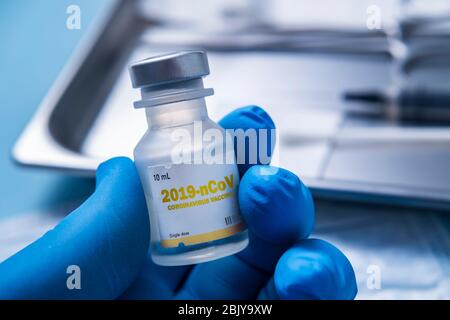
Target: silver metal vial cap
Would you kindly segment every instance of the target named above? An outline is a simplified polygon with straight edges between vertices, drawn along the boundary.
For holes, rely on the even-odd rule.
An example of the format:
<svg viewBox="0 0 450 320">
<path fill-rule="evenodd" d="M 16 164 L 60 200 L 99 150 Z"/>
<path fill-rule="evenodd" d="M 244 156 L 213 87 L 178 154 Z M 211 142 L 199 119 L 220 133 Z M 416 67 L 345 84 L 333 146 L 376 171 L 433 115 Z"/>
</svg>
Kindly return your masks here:
<svg viewBox="0 0 450 320">
<path fill-rule="evenodd" d="M 213 89 L 208 88 L 204 88 L 202 78 L 210 73 L 206 52 L 202 51 L 182 51 L 173 53 L 151 57 L 134 63 L 129 66 L 129 72 L 133 88 L 141 88 L 142 100 L 134 103 L 135 108 L 147 107 L 204 97 L 214 94 Z"/>
<path fill-rule="evenodd" d="M 183 51 L 179 52 L 173 53 L 148 58 L 134 63 L 129 67 L 132 84 L 134 88 L 139 88 L 145 86 L 150 86 L 178 82 L 202 77 L 208 75 L 210 72 L 207 57 L 205 51 Z"/>
</svg>

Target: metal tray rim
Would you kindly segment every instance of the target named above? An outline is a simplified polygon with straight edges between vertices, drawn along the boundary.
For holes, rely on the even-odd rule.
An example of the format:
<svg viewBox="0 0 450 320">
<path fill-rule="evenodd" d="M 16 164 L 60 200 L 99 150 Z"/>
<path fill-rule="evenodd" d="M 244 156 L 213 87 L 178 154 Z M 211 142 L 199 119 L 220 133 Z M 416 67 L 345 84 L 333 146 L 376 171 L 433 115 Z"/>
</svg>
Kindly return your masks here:
<svg viewBox="0 0 450 320">
<path fill-rule="evenodd" d="M 80 67 L 84 62 L 110 21 L 112 16 L 118 10 L 120 3 L 125 0 L 112 0 L 94 21 L 80 41 L 70 58 L 61 71 L 30 121 L 22 132 L 11 150 L 11 154 L 12 158 L 17 164 L 25 166 L 40 167 L 58 169 L 75 174 L 79 174 L 91 176 L 95 173 L 95 169 L 99 163 L 98 159 L 86 157 L 66 148 L 54 140 L 49 130 L 49 121 L 53 110 L 58 101 L 69 86 Z M 62 165 L 63 161 L 66 165 Z"/>
</svg>

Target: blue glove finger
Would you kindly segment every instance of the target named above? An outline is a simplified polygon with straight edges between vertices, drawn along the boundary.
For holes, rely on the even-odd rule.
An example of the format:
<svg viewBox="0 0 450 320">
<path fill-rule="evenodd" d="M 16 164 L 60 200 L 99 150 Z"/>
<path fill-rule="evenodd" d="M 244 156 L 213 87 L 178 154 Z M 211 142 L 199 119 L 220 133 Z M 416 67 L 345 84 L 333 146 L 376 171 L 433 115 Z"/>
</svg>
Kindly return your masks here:
<svg viewBox="0 0 450 320">
<path fill-rule="evenodd" d="M 295 174 L 285 169 L 266 166 L 256 166 L 251 168 L 241 181 L 239 192 L 239 200 L 241 211 L 249 229 L 250 242 L 248 249 L 239 254 L 240 258 L 259 269 L 272 272 L 279 257 L 288 247 L 300 239 L 308 238 L 314 227 L 315 215 L 314 203 L 310 191 Z M 275 169 L 279 170 L 274 174 L 269 174 Z"/>
<path fill-rule="evenodd" d="M 357 288 L 355 276 L 352 266 L 344 254 L 335 247 L 324 241 L 316 239 L 309 239 L 301 241 L 284 253 L 277 264 L 274 276 L 263 290 L 259 294 L 259 299 L 353 299 L 357 293 Z"/>
<path fill-rule="evenodd" d="M 133 162 L 126 158 L 115 158 L 104 163 L 97 169 L 97 187 L 93 195 L 82 205 L 68 216 L 52 230 L 36 241 L 4 262 L 0 266 L 0 299 L 70 299 L 74 298 L 87 299 L 95 298 L 104 299 L 115 298 L 123 292 L 137 275 L 146 258 L 149 244 L 149 220 L 142 188 Z M 80 283 L 81 289 L 76 289 Z"/>
<path fill-rule="evenodd" d="M 236 137 L 234 138 L 235 151 L 238 162 L 238 167 L 241 178 L 247 170 L 252 166 L 256 164 L 269 164 L 275 145 L 275 140 L 270 133 L 275 129 L 274 123 L 268 114 L 261 108 L 257 106 L 248 106 L 234 110 L 218 122 L 224 129 L 241 129 L 245 131 L 248 130 L 256 130 L 256 140 L 252 146 L 249 141 L 242 145 L 237 142 L 245 140 Z M 267 136 L 262 135 L 265 130 L 267 134 Z"/>
<path fill-rule="evenodd" d="M 120 298 L 124 300 L 148 300 L 152 299 L 165 300 L 169 300 L 174 298 L 176 291 L 184 280 L 192 267 L 191 265 L 185 266 L 167 267 L 154 264 L 149 255 L 137 278 L 135 280 Z"/>
<path fill-rule="evenodd" d="M 300 181 L 297 176 L 286 170 L 280 168 L 274 175 L 265 175 L 266 171 L 274 167 L 262 166 L 253 166 L 246 173 L 242 179 L 239 189 L 239 199 L 241 212 L 249 228 L 250 243 L 248 248 L 237 255 L 195 266 L 182 288 L 177 297 L 183 299 L 246 299 L 255 298 L 260 290 L 267 282 L 271 276 L 278 259 L 287 248 L 298 240 L 307 237 L 313 228 L 314 216 L 314 210 L 311 196 L 308 190 Z"/>
</svg>

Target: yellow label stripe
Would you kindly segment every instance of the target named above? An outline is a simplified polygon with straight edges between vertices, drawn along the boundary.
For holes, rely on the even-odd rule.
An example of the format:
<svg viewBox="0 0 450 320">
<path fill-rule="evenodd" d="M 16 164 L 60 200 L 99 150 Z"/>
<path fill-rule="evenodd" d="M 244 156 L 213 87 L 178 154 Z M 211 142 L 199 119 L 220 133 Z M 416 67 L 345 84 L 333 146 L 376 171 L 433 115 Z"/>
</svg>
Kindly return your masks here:
<svg viewBox="0 0 450 320">
<path fill-rule="evenodd" d="M 245 226 L 242 222 L 233 226 L 226 228 L 206 233 L 195 235 L 166 240 L 162 240 L 161 243 L 162 247 L 169 248 L 178 247 L 179 243 L 184 243 L 184 245 L 190 245 L 202 243 L 222 239 L 228 237 L 237 233 L 245 229 Z"/>
</svg>

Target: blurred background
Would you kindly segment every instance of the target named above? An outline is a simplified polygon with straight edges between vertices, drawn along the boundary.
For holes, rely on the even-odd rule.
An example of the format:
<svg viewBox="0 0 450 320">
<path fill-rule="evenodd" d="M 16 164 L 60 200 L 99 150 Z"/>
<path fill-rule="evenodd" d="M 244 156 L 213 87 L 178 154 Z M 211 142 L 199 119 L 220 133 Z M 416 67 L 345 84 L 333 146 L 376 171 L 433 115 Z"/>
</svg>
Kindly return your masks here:
<svg viewBox="0 0 450 320">
<path fill-rule="evenodd" d="M 0 149 L 0 261 L 41 235 L 86 198 L 94 189 L 93 175 L 98 163 L 113 156 L 130 154 L 147 125 L 141 110 L 133 110 L 132 103 L 138 95 L 129 82 L 126 66 L 132 61 L 165 52 L 187 49 L 202 49 L 208 52 L 212 74 L 204 80 L 217 93 L 206 101 L 212 118 L 217 120 L 236 107 L 252 104 L 263 106 L 273 118 L 279 131 L 277 164 L 297 173 L 312 190 L 317 203 L 318 222 L 314 236 L 329 240 L 347 254 L 357 273 L 360 299 L 412 299 L 417 298 L 450 299 L 450 76 L 450 2 L 433 0 L 411 1 L 320 0 L 315 2 L 299 0 L 100 0 L 90 1 L 40 0 L 13 0 L 0 2 L 0 32 L 3 43 L 0 53 Z"/>
</svg>

